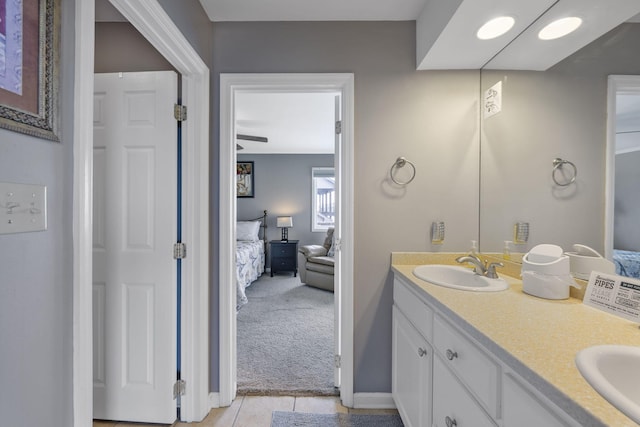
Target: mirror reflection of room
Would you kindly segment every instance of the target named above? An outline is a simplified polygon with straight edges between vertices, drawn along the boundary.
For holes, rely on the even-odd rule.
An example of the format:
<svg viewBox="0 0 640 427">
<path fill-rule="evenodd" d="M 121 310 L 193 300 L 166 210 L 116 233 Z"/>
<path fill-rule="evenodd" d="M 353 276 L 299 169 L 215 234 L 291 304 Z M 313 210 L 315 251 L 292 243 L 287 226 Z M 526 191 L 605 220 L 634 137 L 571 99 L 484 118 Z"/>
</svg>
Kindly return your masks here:
<svg viewBox="0 0 640 427">
<path fill-rule="evenodd" d="M 624 97 L 617 113 L 617 123 L 625 128 L 614 132 L 618 139 L 624 139 L 629 145 L 616 155 L 608 171 L 607 144 L 609 133 L 607 119 L 608 82 L 611 75 L 640 75 L 640 52 L 637 41 L 640 36 L 640 24 L 627 21 L 545 71 L 526 71 L 491 69 L 491 62 L 481 72 L 481 94 L 500 81 L 502 86 L 502 110 L 497 114 L 482 118 L 481 145 L 480 247 L 483 252 L 503 252 L 505 241 L 509 241 L 514 260 L 537 244 L 554 242 L 566 251 L 573 251 L 576 244 L 586 246 L 612 261 L 615 254 L 624 254 L 624 266 L 616 259 L 617 273 L 634 276 L 640 262 L 638 258 L 640 226 L 628 218 L 637 218 L 637 206 L 631 201 L 638 199 L 638 126 L 639 111 L 633 97 Z M 615 174 L 615 235 L 611 249 L 606 242 L 607 224 L 605 202 L 608 198 L 607 181 Z M 528 242 L 514 242 L 514 224 L 528 222 L 530 229 Z M 560 173 L 553 162 L 557 157 L 575 164 L 575 170 L 569 165 Z"/>
</svg>

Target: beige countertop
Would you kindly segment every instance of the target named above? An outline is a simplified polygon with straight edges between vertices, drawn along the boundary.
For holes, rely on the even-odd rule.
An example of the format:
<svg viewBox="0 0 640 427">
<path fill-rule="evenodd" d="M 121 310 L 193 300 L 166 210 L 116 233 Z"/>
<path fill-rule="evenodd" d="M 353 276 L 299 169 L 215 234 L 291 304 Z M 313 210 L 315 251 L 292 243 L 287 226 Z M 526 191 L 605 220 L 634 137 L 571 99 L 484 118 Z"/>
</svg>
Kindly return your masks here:
<svg viewBox="0 0 640 427">
<path fill-rule="evenodd" d="M 415 277 L 412 272 L 417 265 L 428 264 L 455 264 L 454 258 L 461 254 L 439 253 L 392 253 L 392 270 L 424 291 L 428 300 L 437 309 L 452 317 L 458 326 L 466 331 L 570 415 L 585 425 L 593 425 L 596 418 L 606 425 L 618 427 L 638 425 L 602 398 L 583 378 L 577 369 L 574 360 L 577 352 L 591 346 L 605 344 L 618 344 L 640 346 L 640 329 L 638 324 L 584 305 L 580 299 L 574 297 L 564 300 L 547 300 L 528 295 L 522 291 L 522 283 L 519 279 L 519 264 L 506 262 L 501 274 L 511 286 L 508 290 L 500 292 L 471 292 L 452 289 L 435 285 Z"/>
</svg>

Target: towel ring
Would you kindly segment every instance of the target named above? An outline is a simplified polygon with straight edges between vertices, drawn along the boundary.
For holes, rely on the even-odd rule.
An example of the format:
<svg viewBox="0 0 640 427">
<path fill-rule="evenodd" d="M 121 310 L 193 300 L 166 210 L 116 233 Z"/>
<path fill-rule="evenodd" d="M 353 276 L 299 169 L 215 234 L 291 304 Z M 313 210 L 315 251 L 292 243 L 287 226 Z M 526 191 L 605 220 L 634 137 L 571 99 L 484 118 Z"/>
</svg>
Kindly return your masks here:
<svg viewBox="0 0 640 427">
<path fill-rule="evenodd" d="M 573 162 L 559 158 L 555 158 L 553 161 L 553 165 L 552 178 L 555 183 L 559 186 L 567 186 L 575 182 L 577 174 L 577 168 Z M 560 169 L 566 164 L 570 165 L 573 169 L 573 173 L 571 178 L 567 181 L 562 183 L 557 180 L 556 176 L 556 172 Z"/>
<path fill-rule="evenodd" d="M 390 176 L 393 182 L 399 185 L 403 186 L 408 184 L 413 181 L 415 177 L 416 171 L 415 165 L 410 161 L 403 157 L 398 157 L 394 164 L 390 167 Z M 408 164 L 412 168 L 411 176 L 408 180 L 403 182 L 397 180 L 394 176 L 394 172 L 399 169 L 403 167 Z"/>
</svg>

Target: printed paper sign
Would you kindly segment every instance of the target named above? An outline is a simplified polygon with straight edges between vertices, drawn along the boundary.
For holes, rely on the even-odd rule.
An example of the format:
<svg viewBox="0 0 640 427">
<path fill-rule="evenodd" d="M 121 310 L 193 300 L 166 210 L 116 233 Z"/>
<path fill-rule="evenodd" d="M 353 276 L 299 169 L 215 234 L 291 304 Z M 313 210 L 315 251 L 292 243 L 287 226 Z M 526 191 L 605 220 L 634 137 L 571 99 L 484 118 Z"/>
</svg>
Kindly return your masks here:
<svg viewBox="0 0 640 427">
<path fill-rule="evenodd" d="M 593 271 L 590 276 L 586 292 L 583 301 L 584 304 L 588 305 L 635 322 L 640 322 L 640 280 L 612 274 L 606 274 Z"/>
</svg>

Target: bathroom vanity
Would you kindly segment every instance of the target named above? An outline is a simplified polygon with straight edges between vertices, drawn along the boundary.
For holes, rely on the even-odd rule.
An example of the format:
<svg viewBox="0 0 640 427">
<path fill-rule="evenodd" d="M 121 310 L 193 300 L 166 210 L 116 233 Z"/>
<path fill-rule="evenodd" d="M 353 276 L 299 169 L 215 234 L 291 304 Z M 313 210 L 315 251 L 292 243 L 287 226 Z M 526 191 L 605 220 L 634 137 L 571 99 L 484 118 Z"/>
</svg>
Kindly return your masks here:
<svg viewBox="0 0 640 427">
<path fill-rule="evenodd" d="M 456 254 L 436 254 L 434 260 L 427 255 L 418 259 L 416 254 L 394 254 L 392 258 L 394 281 L 392 368 L 392 389 L 394 400 L 405 425 L 410 427 L 501 426 L 507 427 L 596 426 L 634 426 L 638 425 L 604 400 L 582 377 L 574 364 L 575 353 L 595 344 L 615 344 L 640 345 L 640 330 L 636 324 L 583 305 L 580 299 L 546 300 L 522 293 L 522 282 L 514 277 L 504 276 L 510 284 L 509 289 L 498 292 L 479 293 L 446 288 L 417 278 L 412 272 L 417 265 L 430 263 L 453 264 Z M 515 273 L 519 267 L 515 264 L 504 268 Z"/>
</svg>

